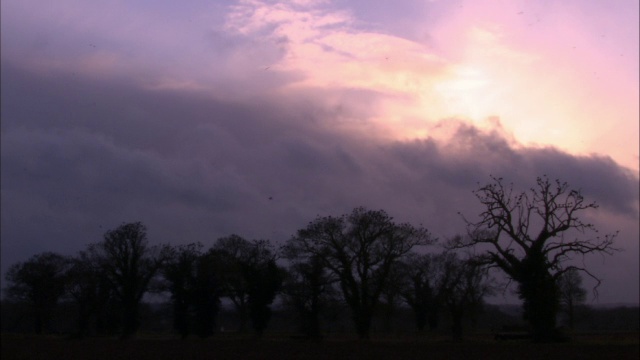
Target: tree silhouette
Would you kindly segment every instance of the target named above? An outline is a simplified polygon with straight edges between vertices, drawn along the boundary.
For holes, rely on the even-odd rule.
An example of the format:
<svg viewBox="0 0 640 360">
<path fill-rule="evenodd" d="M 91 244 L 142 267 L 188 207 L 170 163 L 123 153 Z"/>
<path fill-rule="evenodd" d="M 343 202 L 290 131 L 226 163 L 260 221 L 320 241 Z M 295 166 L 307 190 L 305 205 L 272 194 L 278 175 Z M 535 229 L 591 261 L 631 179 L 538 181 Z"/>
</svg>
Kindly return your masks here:
<svg viewBox="0 0 640 360">
<path fill-rule="evenodd" d="M 553 339 L 559 298 L 557 283 L 559 276 L 573 269 L 579 270 L 596 279 L 599 284 L 599 279 L 583 267 L 565 264 L 573 256 L 594 253 L 610 254 L 614 251 L 613 244 L 615 234 L 602 237 L 570 238 L 576 231 L 583 236 L 588 232 L 597 232 L 592 224 L 584 223 L 578 216 L 585 211 L 597 208 L 597 204 L 585 202 L 580 190 L 571 189 L 566 182 L 551 181 L 545 176 L 537 179 L 537 184 L 527 192 L 514 193 L 513 186 L 505 186 L 501 178 L 492 178 L 493 182 L 479 188 L 474 193 L 484 208 L 479 221 L 473 222 L 465 219 L 468 227 L 468 237 L 457 237 L 450 245 L 455 248 L 477 246 L 484 251 L 482 258 L 484 262 L 500 268 L 513 280 L 518 283 L 518 294 L 523 301 L 524 315 L 533 328 L 535 341 L 547 341 Z"/>
<path fill-rule="evenodd" d="M 335 281 L 328 273 L 321 259 L 317 256 L 313 256 L 305 260 L 299 260 L 299 255 L 294 252 L 296 251 L 286 246 L 283 249 L 284 257 L 288 259 L 291 263 L 285 278 L 283 289 L 285 300 L 290 305 L 298 312 L 301 322 L 300 326 L 303 333 L 310 338 L 318 338 L 321 336 L 320 327 L 320 313 L 329 300 L 333 298 L 334 293 L 332 285 Z"/>
<path fill-rule="evenodd" d="M 66 273 L 69 267 L 70 262 L 68 258 L 53 252 L 46 252 L 35 255 L 26 261 L 12 265 L 6 275 L 6 280 L 11 284 L 7 289 L 8 298 L 18 301 L 23 301 L 30 305 L 35 320 L 35 333 L 40 334 L 47 330 L 52 313 L 58 301 L 65 294 Z"/>
<path fill-rule="evenodd" d="M 134 334 L 139 326 L 139 305 L 143 295 L 147 292 L 150 282 L 160 268 L 168 254 L 166 248 L 149 247 L 146 234 L 146 227 L 140 222 L 123 224 L 114 230 L 107 231 L 102 242 L 90 246 L 90 250 L 95 252 L 96 258 L 110 283 L 121 306 L 123 327 L 122 336 L 126 338 Z"/>
<path fill-rule="evenodd" d="M 197 258 L 195 264 L 195 275 L 193 279 L 192 295 L 191 297 L 194 306 L 196 319 L 195 323 L 196 327 L 196 332 L 199 337 L 204 338 L 211 336 L 214 332 L 215 321 L 220 307 L 220 288 L 217 274 L 221 272 L 216 257 L 211 253 L 206 253 Z"/>
<path fill-rule="evenodd" d="M 382 330 L 390 334 L 393 330 L 393 319 L 396 311 L 402 299 L 401 293 L 405 275 L 402 269 L 401 263 L 399 260 L 394 262 L 390 269 L 387 281 L 387 286 L 384 287 L 381 293 L 379 307 L 379 312 L 382 318 Z"/>
<path fill-rule="evenodd" d="M 211 250 L 209 252 L 216 258 L 219 265 L 222 270 L 219 275 L 222 296 L 227 297 L 234 305 L 240 319 L 240 332 L 245 331 L 248 318 L 248 298 L 249 288 L 242 270 L 242 262 L 249 261 L 251 250 L 251 245 L 249 241 L 237 235 L 234 234 L 230 236 L 218 239 Z"/>
<path fill-rule="evenodd" d="M 575 311 L 576 307 L 584 303 L 586 299 L 586 290 L 582 288 L 582 278 L 579 272 L 575 269 L 571 269 L 563 274 L 558 278 L 558 288 L 560 296 L 560 309 L 567 315 L 569 328 L 573 329 L 575 320 Z"/>
<path fill-rule="evenodd" d="M 265 262 L 261 262 L 253 264 L 245 264 L 244 269 L 249 285 L 249 293 L 248 302 L 250 311 L 249 312 L 253 328 L 257 335 L 262 335 L 271 317 L 272 312 L 270 306 L 273 302 L 277 293 L 280 289 L 282 284 L 283 274 L 281 270 L 276 264 L 274 259 L 270 259 Z"/>
<path fill-rule="evenodd" d="M 262 334 L 269 320 L 271 313 L 270 307 L 282 282 L 282 274 L 280 269 L 275 265 L 276 255 L 268 240 L 257 240 L 249 241 L 237 235 L 232 235 L 217 240 L 210 252 L 215 258 L 220 269 L 219 278 L 222 295 L 230 299 L 238 312 L 241 322 L 240 331 L 245 331 L 247 318 L 251 320 L 252 326 L 258 335 Z"/>
<path fill-rule="evenodd" d="M 382 293 L 388 285 L 389 276 L 394 263 L 416 246 L 432 243 L 432 238 L 426 229 L 413 227 L 409 224 L 396 224 L 390 216 L 382 210 L 374 211 L 356 207 L 350 214 L 337 217 L 319 217 L 305 228 L 298 231 L 296 236 L 289 241 L 287 245 L 308 258 L 317 257 L 323 261 L 323 265 L 337 277 L 345 300 L 351 311 L 358 335 L 362 338 L 368 338 L 373 314 Z"/>
<path fill-rule="evenodd" d="M 95 318 L 96 331 L 100 332 L 104 332 L 106 323 L 111 316 L 107 313 L 110 309 L 110 305 L 114 297 L 114 291 L 94 253 L 85 251 L 81 251 L 77 256 L 71 259 L 71 266 L 67 273 L 66 285 L 68 293 L 76 304 L 78 312 L 78 322 L 77 335 L 81 337 L 85 336 L 90 330 L 90 323 L 91 319 Z"/>
<path fill-rule="evenodd" d="M 190 244 L 172 248 L 168 257 L 161 270 L 165 283 L 164 287 L 168 290 L 171 295 L 171 299 L 173 311 L 173 328 L 180 334 L 183 339 L 189 335 L 190 331 L 190 313 L 193 303 L 196 273 L 196 263 L 201 254 L 201 244 Z"/>
<path fill-rule="evenodd" d="M 457 254 L 453 253 L 444 253 L 439 258 L 438 264 L 440 276 L 437 280 L 437 286 L 439 295 L 448 310 L 452 320 L 452 336 L 454 341 L 461 341 L 463 337 L 463 318 L 468 317 L 475 318 L 482 306 L 484 297 L 491 294 L 493 289 L 488 280 L 487 273 L 487 267 L 478 262 L 472 258 L 464 260 L 459 258 Z"/>
<path fill-rule="evenodd" d="M 435 330 L 438 324 L 440 305 L 440 299 L 435 284 L 437 276 L 436 255 L 432 254 L 421 254 L 411 253 L 400 264 L 400 268 L 403 275 L 402 277 L 400 294 L 413 311 L 416 327 L 418 331 L 423 331 L 428 323 L 430 330 Z"/>
</svg>

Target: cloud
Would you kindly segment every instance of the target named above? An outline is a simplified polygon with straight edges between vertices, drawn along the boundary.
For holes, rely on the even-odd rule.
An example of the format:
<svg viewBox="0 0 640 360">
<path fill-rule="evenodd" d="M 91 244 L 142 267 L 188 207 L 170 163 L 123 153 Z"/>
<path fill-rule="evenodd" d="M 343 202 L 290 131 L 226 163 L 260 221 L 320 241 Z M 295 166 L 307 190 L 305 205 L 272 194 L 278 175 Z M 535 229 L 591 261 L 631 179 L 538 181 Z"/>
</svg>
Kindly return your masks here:
<svg viewBox="0 0 640 360">
<path fill-rule="evenodd" d="M 132 6 L 127 2 L 104 3 L 98 9 L 81 2 L 66 2 L 79 7 L 55 8 L 51 17 L 31 13 L 19 2 L 3 3 L 2 104 L 2 271 L 12 263 L 45 250 L 73 253 L 124 221 L 142 220 L 149 228 L 152 241 L 177 244 L 200 241 L 206 244 L 231 233 L 283 241 L 317 215 L 340 215 L 359 205 L 386 210 L 399 220 L 423 224 L 441 238 L 465 231 L 458 212 L 471 216 L 481 211 L 471 191 L 495 175 L 526 189 L 542 173 L 565 180 L 602 206 L 590 219 L 605 231 L 623 230 L 619 241 L 630 250 L 637 249 L 638 174 L 604 154 L 574 154 L 542 141 L 536 145 L 521 140 L 522 128 L 551 133 L 551 129 L 522 115 L 554 112 L 555 103 L 536 96 L 549 88 L 538 74 L 524 74 L 518 81 L 503 83 L 496 80 L 515 78 L 513 71 L 530 66 L 536 58 L 491 24 L 474 22 L 451 31 L 461 35 L 459 55 L 449 51 L 447 21 L 441 19 L 425 28 L 394 27 L 392 31 L 356 16 L 357 2 L 349 11 L 336 2 L 314 1 L 280 2 L 242 1 L 202 12 L 202 4 L 184 6 L 173 17 L 165 7 L 124 17 L 121 28 L 113 28 L 113 20 Z M 533 101 L 521 110 L 474 118 L 467 110 L 476 108 L 491 115 L 491 104 L 523 84 L 542 83 L 529 92 Z M 464 1 L 434 9 L 436 2 L 423 5 L 452 17 L 453 24 L 470 17 L 458 8 Z M 637 268 L 637 260 L 628 257 L 611 272 L 599 264 L 606 277 L 622 273 L 621 266 Z M 581 132 L 570 126 L 577 138 Z"/>
<path fill-rule="evenodd" d="M 256 0 L 205 2 L 196 1 L 176 6 L 166 4 L 148 9 L 142 5 L 121 1 L 89 3 L 73 0 L 60 1 L 53 8 L 37 0 L 3 2 L 3 60 L 41 71 L 60 70 L 106 80 L 118 78 L 153 90 L 171 89 L 210 93 L 221 99 L 248 99 L 276 94 L 296 97 L 303 92 L 324 92 L 324 99 L 335 99 L 352 105 L 363 100 L 360 95 L 367 92 L 367 110 L 354 117 L 374 124 L 387 139 L 406 139 L 430 136 L 426 129 L 444 117 L 463 118 L 479 126 L 486 118 L 498 116 L 519 141 L 529 145 L 551 146 L 576 154 L 601 153 L 637 170 L 637 147 L 638 89 L 632 79 L 637 78 L 637 52 L 628 50 L 637 46 L 637 31 L 626 4 L 603 7 L 578 1 L 560 4 L 484 1 L 421 2 L 404 0 L 390 8 L 359 1 L 278 1 Z"/>
<path fill-rule="evenodd" d="M 605 156 L 577 157 L 552 148 L 532 148 L 519 145 L 495 120 L 491 131 L 453 118 L 433 126 L 435 136 L 413 141 L 385 141 L 362 137 L 362 132 L 332 126 L 332 116 L 340 117 L 340 111 L 324 109 L 321 96 L 316 108 L 284 99 L 249 104 L 224 102 L 174 91 L 157 91 L 131 88 L 128 84 L 87 82 L 52 76 L 48 80 L 4 64 L 2 76 L 3 86 L 2 182 L 3 186 L 3 248 L 15 257 L 14 246 L 32 243 L 31 251 L 60 246 L 42 237 L 51 233 L 70 250 L 88 241 L 87 228 L 139 219 L 147 221 L 159 240 L 173 242 L 206 241 L 234 232 L 283 240 L 317 214 L 339 214 L 359 205 L 386 209 L 399 218 L 432 227 L 435 233 L 448 234 L 463 231 L 456 211 L 474 211 L 476 205 L 470 191 L 489 179 L 489 175 L 501 176 L 524 186 L 543 173 L 566 180 L 603 206 L 603 210 L 637 219 L 637 177 Z M 72 239 L 76 231 L 84 232 L 83 240 Z M 180 231 L 188 231 L 193 237 L 181 236 Z M 32 222 L 44 222 L 34 227 Z"/>
</svg>

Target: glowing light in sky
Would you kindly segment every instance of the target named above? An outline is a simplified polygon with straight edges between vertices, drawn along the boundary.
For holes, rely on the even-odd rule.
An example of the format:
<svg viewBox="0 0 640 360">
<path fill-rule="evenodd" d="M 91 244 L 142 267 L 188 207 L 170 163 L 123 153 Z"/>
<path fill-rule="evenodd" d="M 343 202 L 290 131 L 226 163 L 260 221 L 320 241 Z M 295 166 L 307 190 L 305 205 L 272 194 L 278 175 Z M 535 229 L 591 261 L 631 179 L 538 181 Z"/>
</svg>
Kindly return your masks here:
<svg viewBox="0 0 640 360">
<path fill-rule="evenodd" d="M 212 92 L 219 97 L 250 96 L 272 94 L 289 96 L 308 90 L 325 90 L 331 103 L 356 109 L 353 120 L 366 125 L 366 131 L 377 128 L 373 133 L 397 139 L 431 136 L 428 128 L 441 119 L 455 117 L 483 125 L 488 118 L 496 118 L 526 146 L 555 146 L 575 154 L 603 153 L 638 171 L 639 95 L 638 88 L 638 33 L 637 2 L 622 0 L 607 2 L 589 1 L 537 2 L 489 0 L 449 2 L 401 2 L 412 11 L 402 13 L 390 5 L 388 9 L 347 1 L 285 1 L 245 0 L 214 5 L 196 2 L 179 8 L 168 6 L 147 11 L 125 2 L 91 4 L 68 0 L 44 11 L 38 0 L 3 1 L 3 24 L 3 57 L 18 59 L 25 67 L 65 69 L 96 77 L 129 77 L 146 88 Z M 369 92 L 368 104 L 349 98 L 348 91 Z M 32 40 L 23 41 L 12 33 L 23 33 Z"/>
<path fill-rule="evenodd" d="M 384 134 L 397 138 L 429 136 L 429 127 L 439 119 L 453 117 L 465 119 L 480 124 L 489 124 L 485 119 L 497 117 L 523 144 L 543 146 L 550 145 L 578 154 L 607 153 L 626 165 L 637 169 L 637 147 L 628 146 L 637 143 L 637 124 L 637 100 L 631 100 L 638 87 L 615 74 L 605 79 L 591 77 L 588 73 L 614 71 L 607 64 L 616 62 L 599 52 L 599 43 L 590 43 L 588 31 L 584 29 L 584 18 L 572 19 L 569 9 L 557 8 L 528 18 L 528 29 L 523 29 L 522 10 L 513 3 L 497 9 L 498 4 L 491 1 L 467 4 L 438 27 L 431 29 L 440 46 L 434 46 L 368 29 L 360 29 L 356 14 L 342 11 L 330 11 L 316 7 L 303 9 L 279 3 L 275 5 L 259 1 L 243 1 L 227 17 L 227 27 L 243 34 L 259 34 L 265 39 L 279 39 L 285 43 L 282 57 L 269 67 L 275 71 L 304 73 L 300 80 L 289 84 L 288 88 L 312 87 L 361 89 L 380 93 L 369 119 L 385 129 Z M 603 134 L 619 138 L 613 143 L 603 140 Z M 540 23 L 543 18 L 547 25 L 531 26 Z M 617 145 L 622 135 L 624 146 Z"/>
</svg>

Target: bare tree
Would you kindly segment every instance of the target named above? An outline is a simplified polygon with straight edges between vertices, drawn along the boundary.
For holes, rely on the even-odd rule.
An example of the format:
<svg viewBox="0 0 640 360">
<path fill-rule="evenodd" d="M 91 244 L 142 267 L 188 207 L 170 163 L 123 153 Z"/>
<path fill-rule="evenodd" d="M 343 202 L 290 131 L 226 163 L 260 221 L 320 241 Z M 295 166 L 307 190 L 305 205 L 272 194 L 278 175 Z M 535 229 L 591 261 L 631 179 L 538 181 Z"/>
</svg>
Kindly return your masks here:
<svg viewBox="0 0 640 360">
<path fill-rule="evenodd" d="M 91 329 L 91 320 L 95 318 L 95 331 L 104 333 L 108 319 L 112 323 L 116 323 L 109 317 L 110 306 L 113 302 L 114 296 L 114 290 L 100 265 L 101 261 L 98 260 L 93 252 L 89 251 L 81 251 L 79 254 L 71 259 L 71 266 L 67 273 L 66 290 L 67 293 L 75 303 L 78 311 L 78 323 L 77 334 L 80 338 L 87 334 Z"/>
<path fill-rule="evenodd" d="M 586 268 L 568 264 L 573 256 L 595 253 L 610 254 L 614 251 L 613 243 L 616 233 L 599 237 L 594 226 L 581 220 L 578 216 L 588 210 L 598 208 L 595 203 L 586 202 L 580 190 L 571 189 L 566 182 L 551 181 L 545 176 L 537 179 L 537 185 L 526 192 L 515 193 L 512 186 L 505 186 L 501 178 L 492 178 L 492 182 L 473 192 L 484 207 L 478 221 L 470 221 L 465 218 L 469 236 L 456 238 L 450 245 L 455 248 L 476 247 L 483 252 L 482 258 L 485 262 L 501 269 L 518 284 L 518 294 L 523 301 L 524 315 L 533 328 L 535 341 L 553 340 L 559 298 L 557 281 L 564 273 L 573 269 L 580 270 L 595 279 L 599 285 L 600 280 Z"/>
<path fill-rule="evenodd" d="M 396 311 L 399 305 L 402 301 L 402 297 L 401 295 L 403 288 L 403 284 L 405 275 L 402 262 L 399 260 L 394 262 L 389 273 L 387 281 L 387 286 L 384 287 L 381 293 L 381 300 L 379 306 L 380 307 L 379 311 L 382 318 L 382 330 L 390 334 L 393 330 L 393 319 Z"/>
<path fill-rule="evenodd" d="M 30 307 L 35 319 L 35 331 L 38 335 L 47 330 L 52 313 L 58 301 L 65 294 L 66 273 L 70 264 L 69 259 L 56 253 L 46 252 L 32 256 L 26 261 L 15 264 L 10 267 L 6 275 L 6 280 L 11 284 L 7 289 L 7 294 L 10 299 L 27 303 Z"/>
<path fill-rule="evenodd" d="M 90 246 L 90 251 L 94 251 L 101 266 L 112 286 L 122 308 L 123 337 L 129 337 L 135 333 L 139 326 L 138 310 L 141 299 L 148 290 L 149 284 L 160 268 L 166 258 L 166 248 L 148 247 L 145 225 L 139 222 L 123 224 L 114 230 L 107 231 L 102 242 Z"/>
<path fill-rule="evenodd" d="M 575 318 L 575 311 L 576 307 L 584 303 L 586 299 L 587 292 L 582 286 L 582 278 L 579 272 L 575 269 L 571 269 L 558 278 L 558 286 L 560 297 L 560 309 L 567 315 L 569 328 L 573 329 Z"/>
<path fill-rule="evenodd" d="M 171 247 L 161 271 L 163 278 L 162 288 L 170 293 L 173 310 L 173 328 L 185 339 L 193 330 L 201 339 L 213 335 L 215 322 L 220 306 L 220 287 L 218 275 L 221 271 L 216 254 L 211 252 L 202 253 L 202 245 L 197 243 Z"/>
<path fill-rule="evenodd" d="M 215 321 L 220 308 L 220 297 L 221 293 L 219 277 L 218 275 L 221 271 L 215 255 L 209 252 L 201 255 L 195 259 L 190 298 L 193 304 L 195 316 L 195 327 L 196 333 L 199 337 L 204 338 L 211 336 L 214 332 Z"/>
<path fill-rule="evenodd" d="M 251 320 L 254 329 L 259 336 L 265 329 L 271 314 L 270 306 L 280 288 L 282 281 L 281 269 L 276 266 L 276 254 L 269 241 L 265 240 L 257 240 L 249 241 L 237 235 L 232 235 L 217 240 L 210 252 L 216 259 L 219 269 L 219 277 L 222 295 L 230 299 L 238 312 L 241 321 L 240 330 L 245 331 L 247 318 Z"/>
<path fill-rule="evenodd" d="M 180 334 L 183 339 L 187 337 L 190 331 L 190 310 L 193 304 L 193 300 L 196 274 L 196 264 L 197 260 L 201 255 L 201 244 L 190 244 L 182 246 L 173 247 L 166 261 L 161 270 L 162 275 L 164 279 L 164 288 L 170 292 L 173 309 L 173 328 Z"/>
<path fill-rule="evenodd" d="M 355 208 L 352 213 L 338 217 L 319 217 L 298 232 L 286 245 L 309 258 L 316 257 L 322 260 L 324 266 L 339 279 L 340 287 L 344 298 L 351 311 L 358 335 L 362 338 L 368 338 L 373 314 L 382 293 L 388 285 L 389 276 L 394 263 L 416 246 L 429 244 L 434 241 L 426 229 L 408 224 L 397 224 L 384 210 L 373 211 L 362 208 Z"/>
<path fill-rule="evenodd" d="M 249 314 L 254 331 L 258 336 L 262 335 L 268 324 L 272 314 L 271 305 L 281 288 L 284 275 L 283 270 L 277 266 L 274 258 L 265 261 L 253 264 L 244 267 L 244 273 L 248 281 L 249 287 L 249 296 L 248 300 L 249 306 Z"/>
<path fill-rule="evenodd" d="M 318 338 L 321 336 L 320 325 L 320 317 L 321 311 L 325 308 L 329 301 L 335 298 L 335 293 L 333 285 L 335 282 L 335 278 L 329 274 L 322 261 L 317 255 L 301 261 L 298 254 L 290 248 L 286 246 L 282 250 L 284 255 L 291 263 L 286 274 L 283 286 L 283 294 L 286 303 L 292 307 L 300 315 L 300 327 L 302 332 L 309 338 Z"/>
<path fill-rule="evenodd" d="M 423 331 L 428 323 L 430 330 L 434 330 L 438 325 L 440 306 L 440 300 L 436 286 L 436 280 L 438 277 L 437 256 L 433 254 L 424 254 L 410 253 L 399 265 L 400 270 L 403 275 L 400 284 L 401 288 L 400 293 L 405 302 L 410 306 L 414 313 L 415 324 L 418 331 Z"/>
<path fill-rule="evenodd" d="M 452 336 L 454 341 L 461 341 L 463 337 L 463 320 L 466 318 L 474 319 L 482 307 L 484 297 L 491 294 L 493 290 L 487 271 L 487 266 L 477 262 L 475 258 L 464 259 L 460 259 L 456 253 L 445 253 L 438 257 L 437 265 L 440 269 L 440 276 L 436 279 L 438 291 L 438 296 L 445 305 L 451 316 L 452 322 Z"/>
<path fill-rule="evenodd" d="M 231 235 L 231 236 L 218 239 L 214 245 L 209 251 L 210 256 L 215 257 L 221 271 L 218 273 L 219 277 L 221 289 L 221 295 L 231 300 L 238 314 L 240 321 L 240 331 L 245 332 L 249 315 L 248 302 L 249 286 L 242 272 L 242 261 L 248 261 L 251 251 L 251 245 L 249 241 L 237 235 Z"/>
</svg>

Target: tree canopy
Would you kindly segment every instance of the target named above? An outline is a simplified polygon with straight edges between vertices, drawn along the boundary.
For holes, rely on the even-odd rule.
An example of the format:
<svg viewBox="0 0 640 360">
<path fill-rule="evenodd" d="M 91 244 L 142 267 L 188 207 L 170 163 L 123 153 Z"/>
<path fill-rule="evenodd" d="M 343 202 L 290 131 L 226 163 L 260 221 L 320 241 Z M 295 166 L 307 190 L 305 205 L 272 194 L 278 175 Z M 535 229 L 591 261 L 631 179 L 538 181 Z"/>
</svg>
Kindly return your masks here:
<svg viewBox="0 0 640 360">
<path fill-rule="evenodd" d="M 366 338 L 369 334 L 372 316 L 382 293 L 388 285 L 388 279 L 395 262 L 411 251 L 414 247 L 433 243 L 435 240 L 425 228 L 413 226 L 407 223 L 398 224 L 383 210 L 370 210 L 360 207 L 348 214 L 337 217 L 330 216 L 318 218 L 311 222 L 287 243 L 290 252 L 295 253 L 302 258 L 311 258 L 316 257 L 322 261 L 324 266 L 338 278 L 343 297 L 350 308 L 357 332 L 360 337 Z"/>
<path fill-rule="evenodd" d="M 34 315 L 35 321 L 35 332 L 39 334 L 46 330 L 53 309 L 59 300 L 65 293 L 66 275 L 70 262 L 68 258 L 53 252 L 47 252 L 35 255 L 26 261 L 12 265 L 6 274 L 6 278 L 11 284 L 7 289 L 8 298 L 18 301 L 23 301 L 29 304 Z"/>
<path fill-rule="evenodd" d="M 598 278 L 587 269 L 570 261 L 577 255 L 582 256 L 593 253 L 610 254 L 616 250 L 613 245 L 616 234 L 600 236 L 594 225 L 583 221 L 580 216 L 587 211 L 598 207 L 596 203 L 586 201 L 579 189 L 573 189 L 565 182 L 558 180 L 552 181 L 544 175 L 536 179 L 536 185 L 528 191 L 515 192 L 512 185 L 505 185 L 502 178 L 492 178 L 492 182 L 477 189 L 474 193 L 484 208 L 476 222 L 466 219 L 468 236 L 455 238 L 449 245 L 453 248 L 476 247 L 482 251 L 481 260 L 499 268 L 518 284 L 518 293 L 524 304 L 524 315 L 530 322 L 537 340 L 548 340 L 554 331 L 559 298 L 557 281 L 565 273 L 574 269 L 584 272 L 599 282 Z"/>
</svg>

